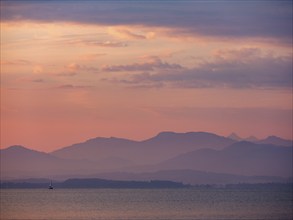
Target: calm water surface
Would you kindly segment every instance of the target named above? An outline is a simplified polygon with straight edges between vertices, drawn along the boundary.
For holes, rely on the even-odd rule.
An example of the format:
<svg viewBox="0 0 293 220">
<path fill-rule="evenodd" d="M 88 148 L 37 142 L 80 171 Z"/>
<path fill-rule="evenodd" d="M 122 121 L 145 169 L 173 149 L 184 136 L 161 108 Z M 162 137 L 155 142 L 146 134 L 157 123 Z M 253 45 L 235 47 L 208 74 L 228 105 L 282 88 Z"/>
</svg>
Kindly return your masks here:
<svg viewBox="0 0 293 220">
<path fill-rule="evenodd" d="M 158 220 L 168 219 L 172 220 L 221 219 L 261 219 L 265 220 L 274 219 L 292 219 L 292 191 L 284 190 L 264 191 L 266 190 L 214 189 L 56 189 L 52 190 L 44 189 L 1 189 L 1 220 L 24 219 L 38 219 L 65 220 L 69 219 L 78 220 L 122 220 L 127 219 L 131 220 L 135 219 Z"/>
</svg>

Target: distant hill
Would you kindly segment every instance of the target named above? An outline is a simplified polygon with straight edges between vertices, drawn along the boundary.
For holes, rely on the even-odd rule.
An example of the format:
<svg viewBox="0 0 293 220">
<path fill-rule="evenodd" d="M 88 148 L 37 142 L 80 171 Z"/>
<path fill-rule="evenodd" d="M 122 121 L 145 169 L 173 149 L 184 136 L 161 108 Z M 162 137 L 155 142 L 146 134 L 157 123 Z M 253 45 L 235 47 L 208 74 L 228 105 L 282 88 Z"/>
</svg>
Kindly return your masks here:
<svg viewBox="0 0 293 220">
<path fill-rule="evenodd" d="M 237 142 L 242 141 L 246 141 L 254 143 L 265 144 L 271 144 L 279 146 L 293 146 L 293 142 L 292 140 L 288 140 L 275 136 L 269 136 L 266 138 L 262 140 L 257 139 L 255 136 L 250 136 L 246 138 L 242 138 L 240 137 L 235 133 L 231 133 L 227 138 L 237 141 Z"/>
<path fill-rule="evenodd" d="M 71 159 L 56 157 L 50 154 L 29 149 L 22 146 L 12 146 L 5 149 L 0 150 L 0 158 L 1 156 L 0 164 L 1 178 L 9 179 L 14 178 L 42 177 L 46 177 L 59 175 L 72 174 L 90 174 L 94 172 L 106 171 L 106 170 L 110 171 L 119 168 L 123 168 L 123 165 L 126 164 L 131 165 L 126 160 L 118 158 L 110 158 L 107 160 L 95 160 L 91 161 L 86 159 Z"/>
<path fill-rule="evenodd" d="M 282 139 L 282 138 L 275 136 L 270 136 L 265 139 L 258 141 L 258 143 L 265 144 L 271 144 L 279 146 L 293 146 L 293 141 L 291 140 Z"/>
<path fill-rule="evenodd" d="M 127 155 L 128 151 L 135 151 L 139 142 L 133 141 L 131 140 L 112 137 L 108 138 L 101 137 L 97 137 L 86 141 L 81 143 L 74 144 L 70 146 L 64 147 L 52 152 L 51 154 L 62 158 L 75 159 L 87 159 L 94 160 L 98 158 L 104 159 L 108 157 L 115 157 Z"/>
<path fill-rule="evenodd" d="M 184 148 L 188 148 L 188 150 L 196 148 L 206 148 L 206 147 L 218 149 L 229 145 L 235 142 L 235 141 L 225 137 L 210 133 L 206 132 L 189 132 L 185 133 L 167 132 L 162 132 L 160 133 L 154 137 L 141 142 L 143 144 L 149 146 L 163 146 L 174 147 L 172 146 L 178 147 L 179 143 L 182 146 L 187 146 Z"/>
<path fill-rule="evenodd" d="M 281 176 L 288 177 L 292 176 L 292 147 L 279 147 L 274 145 L 262 144 L 256 144 L 243 141 L 231 145 L 222 150 L 204 149 L 199 150 L 183 154 L 166 161 L 157 165 L 157 169 L 165 170 L 180 169 L 194 169 L 212 172 L 236 174 L 239 175 L 254 175 L 277 176 Z"/>
<path fill-rule="evenodd" d="M 0 150 L 1 178 L 16 178 L 39 177 L 46 177 L 54 175 L 62 175 L 70 173 L 88 173 L 88 171 L 92 172 L 95 167 L 95 163 L 89 161 L 83 160 L 72 160 L 59 158 L 51 155 L 47 153 L 37 151 L 26 148 L 22 146 L 12 146 L 6 149 Z M 98 169 L 95 170 L 98 171 Z"/>
</svg>

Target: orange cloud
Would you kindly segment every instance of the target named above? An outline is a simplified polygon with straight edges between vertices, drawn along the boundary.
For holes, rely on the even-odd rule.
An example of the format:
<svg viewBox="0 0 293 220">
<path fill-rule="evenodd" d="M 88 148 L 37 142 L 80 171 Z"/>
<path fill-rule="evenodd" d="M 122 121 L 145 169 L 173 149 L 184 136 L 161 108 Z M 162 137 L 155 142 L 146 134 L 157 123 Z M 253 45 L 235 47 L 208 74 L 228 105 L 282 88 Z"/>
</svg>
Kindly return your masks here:
<svg viewBox="0 0 293 220">
<path fill-rule="evenodd" d="M 80 59 L 86 61 L 92 61 L 102 56 L 108 55 L 105 53 L 91 53 L 93 54 L 89 54 L 81 55 L 79 57 Z"/>
<path fill-rule="evenodd" d="M 123 38 L 135 40 L 151 39 L 155 38 L 156 35 L 155 32 L 149 32 L 141 31 L 137 32 L 131 31 L 127 28 L 125 27 L 110 27 L 109 26 L 108 31 L 109 34 L 119 38 Z M 140 29 L 138 28 L 132 27 L 132 29 Z"/>
<path fill-rule="evenodd" d="M 65 69 L 71 72 L 82 71 L 96 72 L 100 70 L 99 69 L 95 67 L 90 67 L 85 65 L 81 65 L 76 63 L 72 63 L 68 64 L 66 67 L 65 65 Z"/>
<path fill-rule="evenodd" d="M 44 70 L 43 66 L 39 65 L 37 65 L 33 67 L 33 73 L 38 74 L 45 72 L 44 71 Z"/>
</svg>

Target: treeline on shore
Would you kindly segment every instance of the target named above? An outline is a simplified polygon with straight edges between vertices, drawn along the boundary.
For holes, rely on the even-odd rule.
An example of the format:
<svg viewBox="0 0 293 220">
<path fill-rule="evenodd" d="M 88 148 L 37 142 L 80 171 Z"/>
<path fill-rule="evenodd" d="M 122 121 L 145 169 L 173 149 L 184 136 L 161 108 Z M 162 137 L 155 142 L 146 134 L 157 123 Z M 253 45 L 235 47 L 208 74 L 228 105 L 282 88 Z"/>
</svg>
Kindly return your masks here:
<svg viewBox="0 0 293 220">
<path fill-rule="evenodd" d="M 68 179 L 62 182 L 53 181 L 53 187 L 56 188 L 123 188 L 136 189 L 169 188 L 189 188 L 210 189 L 214 188 L 237 189 L 258 190 L 262 189 L 265 190 L 284 189 L 293 190 L 293 182 L 281 183 L 248 183 L 226 184 L 210 184 L 190 185 L 179 182 L 159 180 L 143 181 L 132 181 L 110 180 L 95 178 L 91 178 L 89 179 Z M 48 188 L 50 181 L 49 179 L 42 179 L 38 180 L 34 179 L 6 181 L 0 181 L 0 188 L 5 189 L 19 189 Z"/>
<path fill-rule="evenodd" d="M 167 181 L 158 180 L 146 181 L 127 181 L 109 180 L 94 178 L 89 179 L 69 179 L 62 182 L 53 182 L 53 187 L 56 188 L 182 188 L 189 187 L 191 186 L 179 182 Z M 0 184 L 1 188 L 48 188 L 50 181 L 46 182 L 40 182 L 18 181 L 5 181 Z"/>
</svg>

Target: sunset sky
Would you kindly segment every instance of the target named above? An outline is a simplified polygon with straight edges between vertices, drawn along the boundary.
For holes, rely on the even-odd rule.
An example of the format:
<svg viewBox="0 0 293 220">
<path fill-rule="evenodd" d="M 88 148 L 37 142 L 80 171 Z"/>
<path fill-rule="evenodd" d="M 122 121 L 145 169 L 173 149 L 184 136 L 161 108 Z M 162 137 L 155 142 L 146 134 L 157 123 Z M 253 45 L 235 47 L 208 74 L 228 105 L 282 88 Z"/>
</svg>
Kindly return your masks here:
<svg viewBox="0 0 293 220">
<path fill-rule="evenodd" d="M 261 139 L 271 134 L 292 140 L 292 1 L 192 1 L 188 0 L 130 1 L 48 1 L 1 1 L 1 149 L 17 143 L 36 150 L 49 151 L 91 138 L 99 136 L 108 137 L 112 136 L 140 140 L 148 138 L 162 131 L 186 132 L 191 131 L 206 131 L 226 136 L 233 132 L 243 137 L 253 135 Z"/>
</svg>

